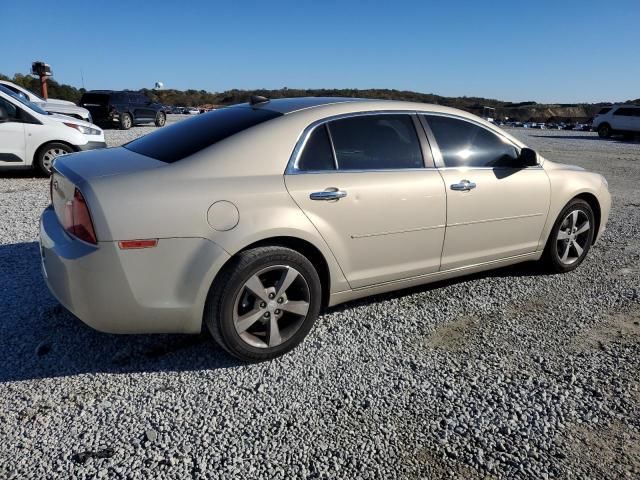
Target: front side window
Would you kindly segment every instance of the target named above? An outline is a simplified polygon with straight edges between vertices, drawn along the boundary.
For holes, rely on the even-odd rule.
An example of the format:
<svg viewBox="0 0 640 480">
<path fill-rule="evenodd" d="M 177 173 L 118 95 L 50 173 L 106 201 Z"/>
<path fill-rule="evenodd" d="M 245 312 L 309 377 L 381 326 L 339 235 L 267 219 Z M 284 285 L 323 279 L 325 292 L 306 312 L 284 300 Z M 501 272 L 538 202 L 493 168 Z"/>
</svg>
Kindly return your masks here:
<svg viewBox="0 0 640 480">
<path fill-rule="evenodd" d="M 381 114 L 377 115 L 356 116 L 332 121 L 327 123 L 335 151 L 338 170 L 364 170 L 423 168 L 424 164 L 420 144 L 411 116 L 404 114 Z"/>
<path fill-rule="evenodd" d="M 10 121 L 16 121 L 19 116 L 19 112 L 16 106 L 2 98 L 0 98 L 0 117 L 6 118 Z"/>
<path fill-rule="evenodd" d="M 464 120 L 443 116 L 427 115 L 426 118 L 441 152 L 445 167 L 510 167 L 518 157 L 518 149 L 505 139 L 478 125 Z"/>
</svg>

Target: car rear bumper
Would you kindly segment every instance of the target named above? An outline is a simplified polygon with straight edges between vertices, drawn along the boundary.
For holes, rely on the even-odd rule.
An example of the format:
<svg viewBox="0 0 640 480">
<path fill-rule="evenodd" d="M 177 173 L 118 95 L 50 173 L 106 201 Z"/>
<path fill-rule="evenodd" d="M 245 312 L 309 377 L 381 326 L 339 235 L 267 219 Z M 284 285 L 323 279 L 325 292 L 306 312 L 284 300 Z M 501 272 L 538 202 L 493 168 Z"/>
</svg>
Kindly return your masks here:
<svg viewBox="0 0 640 480">
<path fill-rule="evenodd" d="M 73 238 L 65 232 L 52 207 L 48 207 L 42 214 L 40 225 L 40 245 L 43 275 L 50 290 L 60 303 L 85 323 L 100 331 L 111 333 L 198 333 L 201 328 L 204 305 L 209 288 L 216 274 L 229 257 L 223 249 L 211 241 L 201 238 L 182 238 L 160 239 L 155 249 L 121 250 L 116 242 L 100 242 L 95 246 Z"/>
</svg>

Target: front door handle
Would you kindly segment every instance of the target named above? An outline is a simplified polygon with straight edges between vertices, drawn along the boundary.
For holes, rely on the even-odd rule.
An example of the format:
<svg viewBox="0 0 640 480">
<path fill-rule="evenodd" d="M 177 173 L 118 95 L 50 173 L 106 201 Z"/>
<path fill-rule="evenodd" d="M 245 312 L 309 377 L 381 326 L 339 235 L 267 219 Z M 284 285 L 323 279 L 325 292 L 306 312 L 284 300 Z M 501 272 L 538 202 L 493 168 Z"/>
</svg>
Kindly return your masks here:
<svg viewBox="0 0 640 480">
<path fill-rule="evenodd" d="M 347 196 L 347 192 L 334 187 L 331 187 L 319 192 L 314 192 L 310 194 L 310 200 L 321 200 L 325 201 L 332 200 L 337 200 L 343 198 Z"/>
<path fill-rule="evenodd" d="M 460 183 L 453 184 L 450 186 L 451 190 L 458 191 L 468 191 L 477 187 L 475 183 L 465 179 L 458 182 Z"/>
</svg>

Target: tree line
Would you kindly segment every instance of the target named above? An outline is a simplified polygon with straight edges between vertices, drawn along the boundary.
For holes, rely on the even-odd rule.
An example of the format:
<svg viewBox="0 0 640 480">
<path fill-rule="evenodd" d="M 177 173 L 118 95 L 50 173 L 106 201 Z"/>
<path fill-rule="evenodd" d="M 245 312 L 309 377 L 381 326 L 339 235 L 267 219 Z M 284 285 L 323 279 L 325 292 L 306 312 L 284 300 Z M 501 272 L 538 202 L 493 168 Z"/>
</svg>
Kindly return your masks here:
<svg viewBox="0 0 640 480">
<path fill-rule="evenodd" d="M 433 94 L 391 89 L 296 89 L 284 87 L 280 89 L 268 89 L 246 90 L 233 89 L 221 92 L 208 92 L 204 90 L 190 90 L 163 89 L 159 90 L 145 89 L 141 90 L 153 100 L 170 106 L 196 107 L 205 105 L 224 106 L 247 102 L 252 95 L 259 95 L 273 99 L 287 97 L 319 96 L 332 97 L 356 97 L 438 104 L 461 109 L 482 115 L 483 107 L 495 108 L 499 117 L 508 116 L 510 111 L 518 111 L 546 106 L 532 101 L 520 102 L 516 103 L 478 97 L 446 97 Z M 85 89 L 59 83 L 51 77 L 48 81 L 48 93 L 51 98 L 67 100 L 78 103 Z M 38 94 L 40 90 L 39 79 L 33 76 L 16 73 L 13 78 L 0 74 L 0 79 L 11 81 Z M 582 107 L 587 115 L 593 115 L 602 104 L 561 104 L 552 107 Z M 640 103 L 639 99 L 626 103 Z"/>
</svg>

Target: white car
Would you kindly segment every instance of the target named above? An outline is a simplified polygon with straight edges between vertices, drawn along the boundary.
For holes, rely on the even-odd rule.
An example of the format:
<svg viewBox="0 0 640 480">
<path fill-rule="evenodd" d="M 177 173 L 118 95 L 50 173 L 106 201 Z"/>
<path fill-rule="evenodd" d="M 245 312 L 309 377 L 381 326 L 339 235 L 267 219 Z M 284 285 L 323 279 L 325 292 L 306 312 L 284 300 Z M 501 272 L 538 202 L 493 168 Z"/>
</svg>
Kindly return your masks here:
<svg viewBox="0 0 640 480">
<path fill-rule="evenodd" d="M 35 167 L 45 174 L 50 175 L 54 158 L 63 154 L 106 147 L 103 131 L 96 125 L 62 115 L 52 114 L 0 84 L 0 169 L 6 167 L 13 168 L 20 167 L 24 168 Z"/>
<path fill-rule="evenodd" d="M 73 102 L 64 100 L 50 98 L 46 100 L 40 97 L 27 89 L 9 81 L 0 80 L 0 84 L 25 99 L 39 106 L 44 110 L 51 113 L 55 113 L 70 116 L 93 124 L 93 121 L 90 112 L 85 108 L 77 106 Z"/>
<path fill-rule="evenodd" d="M 607 138 L 614 134 L 622 134 L 626 136 L 630 136 L 640 134 L 640 106 L 634 105 L 614 105 L 616 106 L 602 108 L 595 116 L 593 122 L 593 129 L 597 131 L 600 137 Z"/>
</svg>

